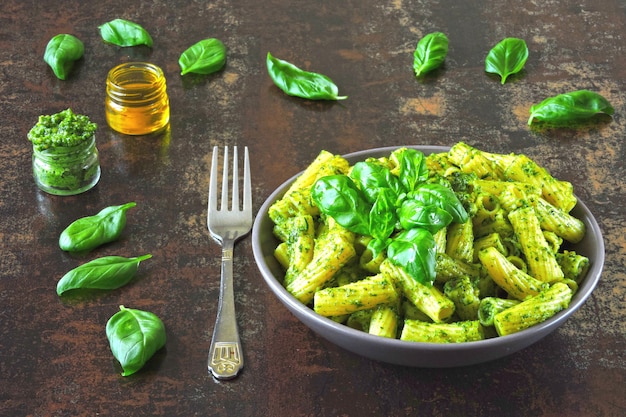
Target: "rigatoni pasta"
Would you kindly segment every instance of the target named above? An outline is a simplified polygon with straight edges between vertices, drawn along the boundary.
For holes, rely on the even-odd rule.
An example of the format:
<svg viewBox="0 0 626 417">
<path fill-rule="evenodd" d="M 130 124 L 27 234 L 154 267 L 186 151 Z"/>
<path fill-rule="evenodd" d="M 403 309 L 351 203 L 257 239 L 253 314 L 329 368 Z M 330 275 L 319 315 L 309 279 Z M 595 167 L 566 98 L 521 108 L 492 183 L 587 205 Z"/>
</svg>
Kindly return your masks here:
<svg viewBox="0 0 626 417">
<path fill-rule="evenodd" d="M 293 296 L 319 314 L 371 334 L 413 342 L 454 343 L 474 341 L 495 335 L 504 336 L 544 321 L 567 306 L 589 267 L 589 258 L 563 248 L 563 242 L 578 243 L 585 235 L 584 223 L 569 213 L 576 203 L 571 184 L 554 178 L 546 170 L 524 155 L 487 153 L 459 142 L 447 152 L 431 154 L 424 158 L 428 170 L 426 183 L 444 184 L 458 195 L 469 215 L 469 220 L 450 223 L 432 232 L 435 277 L 432 285 L 424 284 L 388 258 L 375 237 L 352 232 L 341 226 L 330 216 L 322 215 L 313 200 L 311 189 L 319 178 L 340 174 L 349 175 L 353 167 L 342 157 L 323 151 L 291 186 L 282 198 L 270 206 L 269 215 L 275 224 L 274 233 L 279 241 L 274 255 L 285 270 L 284 286 Z M 400 163 L 393 154 L 374 160 L 379 165 L 387 168 L 399 181 Z"/>
</svg>

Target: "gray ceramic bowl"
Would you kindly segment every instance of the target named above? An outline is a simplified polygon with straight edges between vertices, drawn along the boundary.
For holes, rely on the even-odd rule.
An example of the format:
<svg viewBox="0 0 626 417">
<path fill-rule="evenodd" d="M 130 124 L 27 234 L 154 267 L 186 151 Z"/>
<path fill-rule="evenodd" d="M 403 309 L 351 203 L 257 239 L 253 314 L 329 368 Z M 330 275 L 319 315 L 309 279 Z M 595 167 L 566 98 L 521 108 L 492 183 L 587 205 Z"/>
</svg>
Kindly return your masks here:
<svg viewBox="0 0 626 417">
<path fill-rule="evenodd" d="M 604 264 L 604 244 L 599 226 L 585 204 L 579 201 L 571 213 L 578 218 L 583 220 L 587 228 L 586 237 L 579 243 L 573 246 L 574 250 L 590 259 L 591 265 L 587 275 L 574 296 L 568 308 L 542 323 L 515 334 L 478 341 L 453 344 L 440 344 L 403 341 L 374 336 L 338 323 L 319 315 L 293 297 L 281 284 L 285 273 L 273 256 L 273 251 L 278 243 L 272 232 L 273 224 L 267 213 L 271 204 L 280 198 L 299 174 L 288 180 L 270 195 L 261 208 L 256 218 L 252 232 L 253 253 L 260 271 L 269 287 L 287 309 L 312 330 L 329 341 L 347 350 L 372 359 L 389 363 L 408 366 L 436 368 L 453 367 L 476 364 L 504 357 L 525 348 L 541 339 L 562 325 L 588 298 L 598 283 Z M 344 156 L 352 164 L 370 157 L 388 156 L 396 147 L 387 147 L 352 153 Z M 449 148 L 433 146 L 413 146 L 426 154 L 436 152 L 447 152 Z"/>
</svg>

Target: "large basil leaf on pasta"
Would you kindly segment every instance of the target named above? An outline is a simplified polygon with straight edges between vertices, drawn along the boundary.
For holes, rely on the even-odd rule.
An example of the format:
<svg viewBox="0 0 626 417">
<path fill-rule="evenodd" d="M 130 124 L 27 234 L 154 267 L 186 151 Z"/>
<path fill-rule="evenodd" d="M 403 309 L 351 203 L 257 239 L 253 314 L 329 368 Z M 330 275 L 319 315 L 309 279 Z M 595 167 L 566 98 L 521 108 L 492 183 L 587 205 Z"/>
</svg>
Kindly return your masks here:
<svg viewBox="0 0 626 417">
<path fill-rule="evenodd" d="M 425 158 L 423 153 L 414 149 L 408 148 L 401 148 L 391 153 L 390 160 L 398 167 L 396 175 L 397 175 L 406 192 L 414 190 L 417 185 L 427 180 L 428 178 L 428 169 L 426 165 Z"/>
<path fill-rule="evenodd" d="M 386 167 L 377 162 L 371 161 L 362 161 L 355 164 L 351 170 L 349 176 L 357 183 L 359 187 L 364 193 L 367 199 L 370 203 L 374 203 L 379 197 L 379 189 L 384 188 L 388 189 L 393 192 L 397 197 L 402 191 L 402 187 L 399 179 Z"/>
<path fill-rule="evenodd" d="M 389 245 L 387 249 L 387 255 L 390 261 L 395 265 L 401 267 L 412 277 L 417 281 L 426 285 L 432 285 L 436 276 L 435 265 L 436 267 L 436 245 L 432 234 L 425 229 L 419 228 L 412 229 L 403 231 L 397 235 Z"/>
<path fill-rule="evenodd" d="M 435 205 L 425 205 L 418 200 L 410 199 L 405 199 L 399 210 L 399 220 L 402 227 L 407 230 L 418 227 L 425 229 L 434 234 L 439 230 L 449 225 L 453 219 L 451 215 L 445 210 Z"/>
<path fill-rule="evenodd" d="M 464 223 L 469 219 L 469 215 L 456 195 L 453 190 L 440 184 L 434 183 L 429 183 L 427 184 L 420 184 L 410 196 L 410 197 L 426 206 L 436 206 L 446 211 L 451 215 L 453 220 L 458 223 Z"/>
<path fill-rule="evenodd" d="M 369 215 L 371 207 L 364 194 L 348 176 L 342 175 L 333 175 L 319 178 L 314 184 L 311 191 L 312 198 L 318 208 L 325 214 L 335 219 L 339 224 L 352 232 L 367 235 L 369 234 Z"/>
<path fill-rule="evenodd" d="M 398 217 L 395 204 L 396 200 L 396 196 L 395 192 L 388 188 L 380 188 L 378 194 L 377 198 L 372 207 L 369 217 L 369 234 L 375 239 L 383 241 L 385 240 L 394 232 Z"/>
<path fill-rule="evenodd" d="M 122 376 L 127 376 L 139 371 L 155 353 L 165 345 L 166 341 L 165 327 L 160 318 L 151 312 L 126 308 L 120 305 L 120 310 L 109 319 L 106 326 L 106 334 L 109 341 L 111 350 L 114 356 L 120 363 L 123 369 Z"/>
</svg>

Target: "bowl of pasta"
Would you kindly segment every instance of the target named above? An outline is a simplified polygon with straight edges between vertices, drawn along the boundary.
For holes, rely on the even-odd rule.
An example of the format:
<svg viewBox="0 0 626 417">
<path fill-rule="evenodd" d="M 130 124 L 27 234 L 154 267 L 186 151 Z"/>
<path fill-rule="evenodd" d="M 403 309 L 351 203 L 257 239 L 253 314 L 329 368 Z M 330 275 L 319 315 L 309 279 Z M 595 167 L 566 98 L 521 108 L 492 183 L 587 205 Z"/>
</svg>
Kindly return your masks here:
<svg viewBox="0 0 626 417">
<path fill-rule="evenodd" d="M 557 329 L 583 305 L 599 282 L 604 262 L 604 245 L 600 228 L 586 205 L 575 196 L 571 183 L 554 178 L 547 170 L 525 155 L 489 153 L 460 142 L 451 147 L 427 146 L 384 147 L 339 156 L 323 150 L 303 171 L 284 182 L 267 199 L 259 210 L 252 231 L 253 254 L 267 286 L 291 313 L 318 335 L 349 351 L 371 359 L 404 366 L 439 368 L 465 366 L 494 360 L 524 349 Z"/>
</svg>

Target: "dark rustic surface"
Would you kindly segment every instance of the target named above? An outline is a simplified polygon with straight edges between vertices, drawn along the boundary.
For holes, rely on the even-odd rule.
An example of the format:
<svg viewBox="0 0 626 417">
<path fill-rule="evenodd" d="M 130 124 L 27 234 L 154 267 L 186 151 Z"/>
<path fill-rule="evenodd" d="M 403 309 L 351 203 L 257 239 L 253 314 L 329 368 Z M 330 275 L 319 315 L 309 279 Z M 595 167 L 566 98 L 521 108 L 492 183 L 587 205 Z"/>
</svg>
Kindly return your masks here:
<svg viewBox="0 0 626 417">
<path fill-rule="evenodd" d="M 626 4 L 623 0 L 529 1 L 406 0 L 382 1 L 133 0 L 65 1 L 4 0 L 0 6 L 0 250 L 0 415 L 7 416 L 344 416 L 389 415 L 450 416 L 622 416 L 626 414 L 626 362 L 624 197 L 626 40 Z M 597 218 L 605 237 L 607 256 L 603 277 L 589 301 L 558 331 L 525 350 L 494 362 L 458 369 L 413 369 L 378 363 L 353 355 L 316 336 L 292 316 L 267 289 L 255 265 L 249 238 L 237 245 L 235 271 L 238 315 L 246 359 L 245 371 L 234 381 L 219 384 L 207 375 L 206 359 L 218 297 L 219 247 L 209 240 L 205 222 L 209 159 L 212 145 L 248 145 L 253 156 L 254 200 L 257 209 L 274 188 L 307 165 L 321 149 L 342 153 L 386 145 L 421 144 L 451 145 L 461 140 L 491 152 L 526 152 L 560 178 L 571 181 Z M 100 183 L 89 193 L 72 197 L 53 197 L 37 190 L 30 169 L 31 147 L 25 136 L 40 114 L 54 113 L 69 107 L 99 123 L 97 138 L 103 172 Z M 59 232 L 72 220 L 127 201 L 136 201 L 122 239 L 89 256 L 154 254 L 141 266 L 137 279 L 122 289 L 79 297 L 57 297 L 54 285 L 65 272 L 90 258 L 70 256 L 57 248 Z M 166 73 L 172 110 L 171 130 L 165 138 L 124 137 L 111 131 L 104 120 L 104 81 L 110 67 L 127 60 L 147 60 L 161 66 Z M 109 349 L 103 326 L 120 304 L 152 311 L 164 319 L 169 342 L 139 374 L 124 378 Z M 615 116 L 580 129 L 530 130 L 526 124 L 529 106 L 553 94 L 586 88 L 603 94 L 616 108 Z M 264 65 L 267 52 L 300 66 L 330 76 L 349 99 L 341 103 L 311 102 L 285 96 L 272 84 Z M 526 39 L 531 53 L 524 72 L 505 85 L 483 71 L 485 54 L 496 42 L 509 35 Z M 229 47 L 226 69 L 212 76 L 180 76 L 177 61 L 182 50 L 205 37 L 218 37 Z M 67 81 L 57 80 L 42 58 L 47 41 L 58 33 L 72 33 L 85 42 L 85 55 Z M 419 83 L 412 74 L 412 54 L 418 38 L 438 29 L 450 37 L 450 51 L 444 68 Z M 137 21 L 153 35 L 154 47 L 124 49 L 102 43 L 97 26 L 116 17 Z"/>
</svg>

